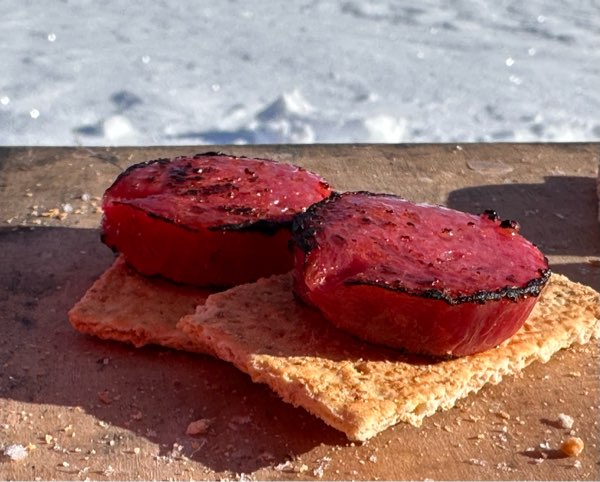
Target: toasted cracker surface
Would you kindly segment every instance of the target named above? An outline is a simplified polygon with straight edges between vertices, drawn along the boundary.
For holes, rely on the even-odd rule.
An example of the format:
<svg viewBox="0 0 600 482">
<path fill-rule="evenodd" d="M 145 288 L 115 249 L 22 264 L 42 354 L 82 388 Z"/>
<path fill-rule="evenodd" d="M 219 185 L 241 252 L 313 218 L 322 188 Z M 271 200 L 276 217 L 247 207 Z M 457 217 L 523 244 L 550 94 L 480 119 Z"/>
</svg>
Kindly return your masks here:
<svg viewBox="0 0 600 482">
<path fill-rule="evenodd" d="M 394 351 L 363 343 L 332 327 L 316 311 L 295 302 L 291 289 L 291 276 L 280 275 L 211 295 L 192 315 L 183 317 L 178 326 L 200 343 L 210 346 L 219 357 L 230 362 L 251 376 L 254 381 L 265 383 L 285 400 L 312 413 L 353 440 L 364 441 L 400 421 L 418 426 L 426 416 L 452 407 L 457 400 L 477 391 L 487 383 L 496 384 L 506 375 L 517 373 L 534 361 L 546 362 L 559 350 L 575 343 L 583 344 L 598 334 L 600 311 L 600 295 L 590 288 L 573 282 L 560 275 L 553 275 L 528 320 L 517 334 L 497 348 L 478 354 L 456 359 L 434 362 L 424 357 L 403 355 Z"/>
<path fill-rule="evenodd" d="M 184 333 L 176 329 L 176 322 L 184 315 L 193 313 L 197 305 L 203 303 L 211 292 L 173 284 L 163 280 L 141 276 L 126 264 L 123 258 L 119 256 L 114 263 L 92 286 L 68 314 L 71 324 L 79 331 L 105 339 L 127 342 L 139 347 L 150 344 L 156 344 L 177 349 L 203 353 L 211 353 L 209 349 L 191 339 Z"/>
</svg>

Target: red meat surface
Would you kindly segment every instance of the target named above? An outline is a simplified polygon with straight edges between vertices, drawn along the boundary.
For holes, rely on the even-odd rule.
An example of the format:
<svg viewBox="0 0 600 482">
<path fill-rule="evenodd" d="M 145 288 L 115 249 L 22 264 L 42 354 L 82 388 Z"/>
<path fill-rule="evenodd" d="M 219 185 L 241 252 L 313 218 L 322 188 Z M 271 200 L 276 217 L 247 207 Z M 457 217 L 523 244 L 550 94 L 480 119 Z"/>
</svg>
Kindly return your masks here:
<svg viewBox="0 0 600 482">
<path fill-rule="evenodd" d="M 306 302 L 315 306 L 335 325 L 369 341 L 413 352 L 441 356 L 462 356 L 492 348 L 511 336 L 520 328 L 531 311 L 550 273 L 546 258 L 537 248 L 518 233 L 519 227 L 515 221 L 501 221 L 492 210 L 477 216 L 437 206 L 413 203 L 395 196 L 358 192 L 332 195 L 296 218 L 293 229 L 295 258 L 294 285 L 297 295 Z"/>
<path fill-rule="evenodd" d="M 103 203 L 102 239 L 112 249 L 123 254 L 129 264 L 145 275 L 160 275 L 173 281 L 200 286 L 228 286 L 253 281 L 263 276 L 290 271 L 294 258 L 288 247 L 292 217 L 331 193 L 328 184 L 318 176 L 297 166 L 260 159 L 240 158 L 217 153 L 207 153 L 189 157 L 156 160 L 134 165 L 125 170 L 105 193 Z"/>
</svg>

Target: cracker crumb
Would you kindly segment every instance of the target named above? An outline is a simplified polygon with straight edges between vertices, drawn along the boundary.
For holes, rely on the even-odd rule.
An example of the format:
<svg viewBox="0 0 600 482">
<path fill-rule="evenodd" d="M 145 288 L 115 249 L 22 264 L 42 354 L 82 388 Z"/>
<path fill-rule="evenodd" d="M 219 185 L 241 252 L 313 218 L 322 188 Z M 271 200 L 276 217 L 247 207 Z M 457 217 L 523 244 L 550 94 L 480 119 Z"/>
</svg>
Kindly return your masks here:
<svg viewBox="0 0 600 482">
<path fill-rule="evenodd" d="M 574 460 L 573 467 L 577 469 L 581 469 L 582 465 L 581 461 L 580 460 L 576 460 L 575 462 Z"/>
<path fill-rule="evenodd" d="M 293 467 L 292 463 L 289 460 L 282 463 L 280 463 L 273 467 L 275 469 L 274 470 L 283 472 L 284 471 L 290 471 L 294 468 Z"/>
<path fill-rule="evenodd" d="M 172 449 L 169 455 L 174 459 L 178 459 L 182 457 L 183 449 L 184 449 L 183 445 L 179 444 L 175 442 L 172 446 Z"/>
<path fill-rule="evenodd" d="M 44 438 L 45 442 L 45 443 L 49 445 L 53 440 L 53 436 L 49 434 L 45 434 Z"/>
<path fill-rule="evenodd" d="M 98 397 L 101 403 L 107 405 L 111 404 L 110 393 L 108 389 L 105 389 L 100 392 L 98 392 Z"/>
<path fill-rule="evenodd" d="M 47 211 L 41 213 L 40 215 L 41 217 L 54 218 L 59 218 L 61 214 L 60 210 L 57 208 L 52 208 Z"/>
<path fill-rule="evenodd" d="M 514 470 L 507 462 L 501 462 L 496 465 L 496 469 L 499 470 L 507 472 L 510 472 Z"/>
<path fill-rule="evenodd" d="M 578 437 L 569 437 L 562 443 L 560 449 L 563 454 L 568 457 L 575 457 L 581 454 L 584 448 L 584 443 L 582 439 Z"/>
<path fill-rule="evenodd" d="M 108 428 L 109 426 L 110 425 L 106 422 L 101 420 L 99 422 L 98 420 L 98 425 L 103 428 Z"/>
<path fill-rule="evenodd" d="M 133 448 L 133 452 L 135 455 L 139 455 L 141 451 L 139 447 L 135 447 Z"/>
<path fill-rule="evenodd" d="M 315 477 L 322 478 L 324 475 L 324 471 L 332 460 L 330 457 L 324 457 L 319 460 L 319 465 L 314 469 L 313 470 L 313 474 Z"/>
<path fill-rule="evenodd" d="M 186 429 L 186 435 L 192 436 L 196 436 L 205 434 L 213 423 L 212 419 L 204 418 L 191 422 Z"/>
<path fill-rule="evenodd" d="M 484 460 L 475 458 L 472 458 L 468 460 L 468 462 L 470 465 L 479 466 L 486 466 L 487 464 L 488 463 Z"/>
<path fill-rule="evenodd" d="M 570 429 L 573 427 L 574 421 L 573 417 L 563 413 L 559 413 L 558 418 L 559 422 L 562 428 L 566 429 Z"/>
</svg>

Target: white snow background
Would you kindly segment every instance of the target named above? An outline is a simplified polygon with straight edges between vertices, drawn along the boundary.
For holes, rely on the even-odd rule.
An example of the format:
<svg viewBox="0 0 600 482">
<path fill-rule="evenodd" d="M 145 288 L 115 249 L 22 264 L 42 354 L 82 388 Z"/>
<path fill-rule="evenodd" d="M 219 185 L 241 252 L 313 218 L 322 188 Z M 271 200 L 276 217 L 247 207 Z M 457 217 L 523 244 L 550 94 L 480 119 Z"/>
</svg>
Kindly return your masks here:
<svg viewBox="0 0 600 482">
<path fill-rule="evenodd" d="M 97 0 L 0 0 L 0 145 L 117 145 L 354 142 L 600 141 L 600 5 L 597 0 L 457 1 L 346 0 L 335 1 L 213 0 L 145 1 Z"/>
</svg>

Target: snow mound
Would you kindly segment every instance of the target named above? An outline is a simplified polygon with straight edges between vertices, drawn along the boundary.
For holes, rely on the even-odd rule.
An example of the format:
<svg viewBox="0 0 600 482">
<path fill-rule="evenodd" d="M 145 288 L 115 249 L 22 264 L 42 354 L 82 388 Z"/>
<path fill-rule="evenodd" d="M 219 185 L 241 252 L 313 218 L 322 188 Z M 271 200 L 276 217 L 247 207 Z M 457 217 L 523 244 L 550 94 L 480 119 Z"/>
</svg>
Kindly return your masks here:
<svg viewBox="0 0 600 482">
<path fill-rule="evenodd" d="M 289 93 L 284 93 L 256 114 L 255 118 L 248 127 L 256 133 L 255 137 L 256 143 L 281 143 L 285 142 L 298 143 L 310 143 L 315 142 L 317 138 L 314 127 L 314 121 L 311 116 L 315 113 L 315 109 L 303 96 L 299 90 L 296 89 Z"/>
<path fill-rule="evenodd" d="M 337 112 L 318 109 L 306 99 L 298 88 L 280 95 L 270 102 L 258 108 L 254 114 L 249 114 L 249 109 L 239 106 L 219 125 L 229 127 L 219 131 L 219 126 L 199 136 L 210 141 L 234 140 L 251 143 L 296 143 L 300 144 L 318 142 L 324 143 L 337 142 L 339 138 L 352 139 L 360 139 L 366 142 L 398 143 L 405 140 L 407 131 L 407 121 L 403 118 L 385 114 L 375 114 L 371 116 L 361 117 L 354 115 L 343 117 Z"/>
<path fill-rule="evenodd" d="M 111 143 L 126 143 L 130 140 L 135 140 L 137 136 L 137 132 L 128 118 L 122 115 L 114 115 L 109 117 L 102 122 L 102 129 L 104 137 Z"/>
</svg>

